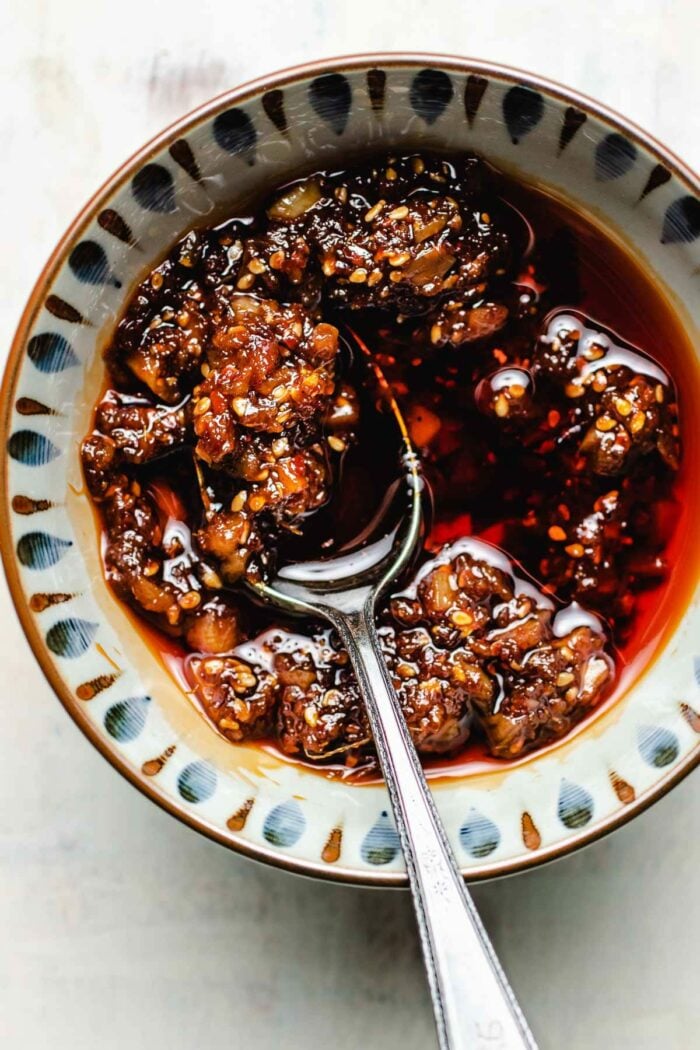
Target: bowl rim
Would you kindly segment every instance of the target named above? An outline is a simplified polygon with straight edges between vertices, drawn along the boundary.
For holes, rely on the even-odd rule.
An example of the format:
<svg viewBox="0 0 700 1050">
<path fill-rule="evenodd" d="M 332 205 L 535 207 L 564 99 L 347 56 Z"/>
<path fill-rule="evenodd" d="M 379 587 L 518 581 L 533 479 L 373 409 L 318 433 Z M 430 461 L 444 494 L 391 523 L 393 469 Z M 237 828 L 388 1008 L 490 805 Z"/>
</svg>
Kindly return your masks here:
<svg viewBox="0 0 700 1050">
<path fill-rule="evenodd" d="M 590 113 L 639 144 L 675 175 L 695 195 L 700 195 L 700 176 L 670 149 L 632 121 L 584 93 L 537 74 L 511 66 L 455 54 L 391 51 L 353 53 L 301 63 L 247 81 L 212 97 L 174 121 L 132 153 L 94 192 L 62 235 L 35 282 L 12 340 L 0 389 L 0 439 L 6 448 L 18 377 L 28 334 L 43 303 L 45 289 L 51 286 L 71 244 L 91 222 L 104 199 L 114 194 L 137 169 L 170 142 L 231 105 L 238 105 L 263 92 L 324 73 L 380 67 L 437 67 L 463 74 L 476 73 L 530 87 Z M 263 845 L 228 837 L 214 825 L 167 798 L 125 761 L 100 735 L 84 713 L 84 706 L 71 692 L 51 659 L 22 587 L 13 544 L 8 485 L 8 457 L 4 455 L 0 475 L 0 552 L 11 597 L 28 643 L 48 683 L 75 724 L 108 762 L 145 796 L 192 829 L 249 858 L 298 874 L 361 886 L 408 887 L 406 872 L 365 871 L 292 857 Z M 481 866 L 477 871 L 462 869 L 463 876 L 473 882 L 511 875 L 554 861 L 613 832 L 659 800 L 700 764 L 700 746 L 633 802 L 588 829 L 533 854 Z"/>
</svg>

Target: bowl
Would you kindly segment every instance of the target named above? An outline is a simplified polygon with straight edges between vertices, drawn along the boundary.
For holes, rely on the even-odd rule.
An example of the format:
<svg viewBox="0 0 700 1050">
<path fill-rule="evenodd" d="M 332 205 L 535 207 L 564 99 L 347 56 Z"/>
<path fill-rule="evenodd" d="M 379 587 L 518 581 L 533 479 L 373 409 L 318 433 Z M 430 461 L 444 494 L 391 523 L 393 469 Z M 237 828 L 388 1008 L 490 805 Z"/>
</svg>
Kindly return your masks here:
<svg viewBox="0 0 700 1050">
<path fill-rule="evenodd" d="M 680 324 L 699 351 L 700 187 L 697 177 L 647 134 L 587 98 L 523 72 L 456 57 L 382 54 L 328 60 L 275 74 L 220 96 L 177 122 L 134 155 L 94 196 L 62 238 L 34 288 L 14 340 L 2 390 L 3 478 L 0 544 L 13 599 L 30 644 L 49 681 L 72 718 L 109 761 L 148 797 L 197 830 L 244 854 L 301 873 L 369 885 L 405 885 L 406 874 L 384 787 L 330 779 L 258 748 L 238 747 L 222 739 L 191 703 L 152 652 L 144 647 L 130 617 L 105 584 L 99 560 L 96 524 L 83 485 L 78 453 L 104 374 L 100 351 L 134 286 L 185 230 L 306 169 L 343 163 L 367 149 L 468 149 L 480 153 L 498 167 L 564 198 L 636 253 L 676 312 Z M 677 783 L 700 759 L 700 614 L 696 581 L 684 579 L 687 602 L 660 650 L 631 688 L 562 742 L 519 763 L 433 781 L 437 804 L 464 873 L 469 880 L 508 874 L 567 853 L 629 820 Z"/>
</svg>

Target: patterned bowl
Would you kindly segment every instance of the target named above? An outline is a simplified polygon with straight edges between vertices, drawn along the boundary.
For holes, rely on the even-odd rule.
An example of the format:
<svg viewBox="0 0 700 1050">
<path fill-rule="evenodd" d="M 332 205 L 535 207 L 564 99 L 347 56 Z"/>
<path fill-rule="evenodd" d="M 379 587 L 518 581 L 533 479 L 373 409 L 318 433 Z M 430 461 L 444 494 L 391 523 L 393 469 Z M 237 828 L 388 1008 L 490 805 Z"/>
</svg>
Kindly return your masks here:
<svg viewBox="0 0 700 1050">
<path fill-rule="evenodd" d="M 689 338 L 699 347 L 700 200 L 698 178 L 652 139 L 597 104 L 523 73 L 454 57 L 370 55 L 319 63 L 269 77 L 219 97 L 165 131 L 126 163 L 95 196 L 66 232 L 34 289 L 13 344 L 2 392 L 4 460 L 0 543 L 10 587 L 28 639 L 48 679 L 71 716 L 107 759 L 149 797 L 192 826 L 233 849 L 298 872 L 366 884 L 405 885 L 403 862 L 383 787 L 330 780 L 258 749 L 233 746 L 218 736 L 140 639 L 127 613 L 104 584 L 99 561 L 96 525 L 83 486 L 77 451 L 103 376 L 100 349 L 133 286 L 188 227 L 305 168 L 336 164 L 367 148 L 441 148 L 476 150 L 504 169 L 562 196 L 629 244 L 673 303 Z M 644 674 L 622 697 L 565 741 L 514 766 L 437 781 L 433 785 L 443 820 L 468 879 L 511 873 L 568 852 L 624 822 L 672 787 L 700 759 L 700 614 L 697 587 L 685 579 L 689 602 L 677 626 Z"/>
</svg>

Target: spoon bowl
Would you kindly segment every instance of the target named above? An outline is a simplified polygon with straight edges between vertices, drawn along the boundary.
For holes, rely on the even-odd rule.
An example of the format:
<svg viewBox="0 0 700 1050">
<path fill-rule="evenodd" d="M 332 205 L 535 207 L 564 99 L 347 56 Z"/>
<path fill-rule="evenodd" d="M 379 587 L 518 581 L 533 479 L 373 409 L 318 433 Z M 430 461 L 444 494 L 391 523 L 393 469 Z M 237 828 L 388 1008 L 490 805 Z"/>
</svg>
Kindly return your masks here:
<svg viewBox="0 0 700 1050">
<path fill-rule="evenodd" d="M 352 538 L 327 557 L 286 563 L 277 567 L 276 573 L 269 582 L 263 575 L 251 576 L 245 581 L 256 597 L 292 613 L 330 617 L 334 609 L 344 613 L 371 597 L 375 602 L 389 585 L 401 577 L 415 559 L 425 532 L 423 506 L 427 493 L 427 484 L 421 473 L 420 461 L 413 447 L 402 412 L 383 373 L 363 341 L 353 330 L 347 328 L 343 342 L 354 371 L 362 371 L 357 380 L 371 384 L 377 410 L 391 423 L 396 444 L 396 476 L 372 519 Z M 365 366 L 358 370 L 358 362 Z"/>
<path fill-rule="evenodd" d="M 256 597 L 289 613 L 325 619 L 335 627 L 348 653 L 366 708 L 382 773 L 386 782 L 406 863 L 432 999 L 441 1050 L 468 1050 L 479 1045 L 482 1032 L 497 1033 L 501 1050 L 537 1047 L 470 897 L 431 795 L 383 657 L 375 623 L 377 601 L 415 559 L 423 534 L 423 481 L 418 458 L 399 407 L 385 377 L 364 343 L 353 332 L 349 333 L 378 388 L 380 403 L 394 418 L 400 453 L 400 472 L 396 495 L 402 497 L 403 509 L 396 524 L 387 520 L 397 500 L 385 500 L 371 527 L 362 530 L 360 543 L 349 544 L 328 558 L 282 565 L 269 583 L 261 577 L 247 580 Z"/>
</svg>

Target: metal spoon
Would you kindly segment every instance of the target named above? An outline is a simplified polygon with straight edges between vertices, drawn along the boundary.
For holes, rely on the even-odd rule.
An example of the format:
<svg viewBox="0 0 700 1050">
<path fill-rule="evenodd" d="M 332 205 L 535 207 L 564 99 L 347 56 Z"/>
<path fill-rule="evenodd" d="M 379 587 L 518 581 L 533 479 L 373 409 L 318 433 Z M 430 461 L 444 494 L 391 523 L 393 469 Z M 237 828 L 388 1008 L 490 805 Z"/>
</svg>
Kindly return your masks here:
<svg viewBox="0 0 700 1050">
<path fill-rule="evenodd" d="M 438 814 L 384 662 L 375 625 L 375 607 L 382 593 L 407 569 L 416 554 L 423 533 L 422 482 L 419 462 L 411 443 L 403 417 L 377 364 L 368 360 L 396 424 L 401 451 L 403 511 L 397 522 L 387 522 L 373 541 L 324 560 L 302 562 L 281 567 L 273 580 L 250 583 L 259 598 L 290 613 L 325 619 L 336 628 L 349 655 L 365 703 L 382 772 L 387 785 L 406 864 L 433 1003 L 440 1050 L 538 1050 L 465 885 Z M 355 343 L 366 352 L 360 340 L 354 336 Z"/>
</svg>

